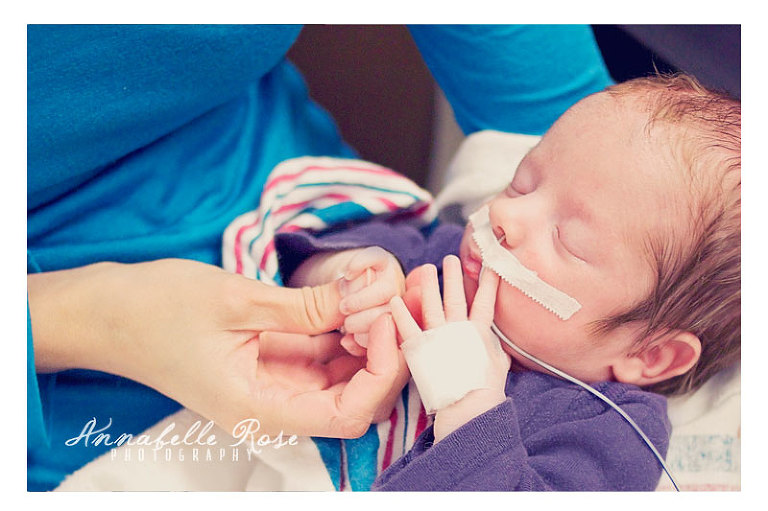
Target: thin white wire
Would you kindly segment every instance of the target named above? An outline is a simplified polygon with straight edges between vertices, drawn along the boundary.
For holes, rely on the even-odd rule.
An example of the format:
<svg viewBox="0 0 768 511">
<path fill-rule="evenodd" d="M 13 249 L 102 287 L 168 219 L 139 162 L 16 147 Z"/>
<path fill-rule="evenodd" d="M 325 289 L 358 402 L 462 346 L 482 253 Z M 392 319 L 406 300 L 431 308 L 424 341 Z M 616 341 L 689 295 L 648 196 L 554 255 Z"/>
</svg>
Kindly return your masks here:
<svg viewBox="0 0 768 511">
<path fill-rule="evenodd" d="M 521 355 L 527 358 L 542 367 L 563 378 L 580 386 L 609 405 L 621 415 L 635 430 L 645 442 L 659 461 L 664 471 L 669 478 L 675 490 L 679 492 L 679 488 L 674 478 L 666 465 L 664 460 L 651 441 L 629 415 L 611 400 L 591 386 L 538 359 L 524 351 L 509 340 L 493 322 L 490 327 L 494 333 L 509 346 Z"/>
</svg>

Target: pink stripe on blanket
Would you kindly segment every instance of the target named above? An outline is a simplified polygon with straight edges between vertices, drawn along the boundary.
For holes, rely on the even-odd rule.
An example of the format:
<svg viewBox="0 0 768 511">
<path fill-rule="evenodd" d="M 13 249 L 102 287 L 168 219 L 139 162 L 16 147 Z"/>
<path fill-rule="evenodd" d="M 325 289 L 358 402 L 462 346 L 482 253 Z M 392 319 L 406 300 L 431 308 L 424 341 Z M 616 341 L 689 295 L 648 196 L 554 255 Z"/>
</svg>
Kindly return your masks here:
<svg viewBox="0 0 768 511">
<path fill-rule="evenodd" d="M 341 201 L 352 201 L 352 197 L 349 195 L 340 193 L 330 192 L 306 201 L 283 205 L 272 213 L 276 215 L 296 209 L 302 208 L 320 199 L 333 199 Z"/>
<path fill-rule="evenodd" d="M 266 270 L 266 266 L 269 258 L 275 249 L 275 243 L 273 238 L 267 245 L 264 249 L 264 252 L 259 264 L 259 269 L 262 271 Z M 277 233 L 289 233 L 298 231 L 302 229 L 302 227 L 298 225 L 292 224 L 286 224 L 279 229 Z"/>
<path fill-rule="evenodd" d="M 302 229 L 303 227 L 299 225 L 293 224 L 287 224 L 283 226 L 282 226 L 277 230 L 276 234 L 279 233 L 290 233 L 298 231 Z"/>
<path fill-rule="evenodd" d="M 378 201 L 385 205 L 388 209 L 390 211 L 395 211 L 401 208 L 399 206 L 393 202 L 383 197 L 378 197 Z"/>
<path fill-rule="evenodd" d="M 427 424 L 427 416 L 426 411 L 423 406 L 421 406 L 419 412 L 414 438 L 418 438 L 421 434 L 426 428 Z"/>
<path fill-rule="evenodd" d="M 262 272 L 266 269 L 266 264 L 272 252 L 274 251 L 275 247 L 274 239 L 271 239 L 267 245 L 264 249 L 263 255 L 259 264 L 259 268 Z"/>
<path fill-rule="evenodd" d="M 351 170 L 376 174 L 402 176 L 390 169 L 384 167 L 376 168 L 357 167 L 347 166 L 340 166 L 326 167 L 314 165 L 305 168 L 300 171 L 293 174 L 288 174 L 277 177 L 265 185 L 264 192 L 268 191 L 281 182 L 299 177 L 304 174 L 311 171 Z"/>
<path fill-rule="evenodd" d="M 256 219 L 253 223 L 240 227 L 237 232 L 235 237 L 234 244 L 235 259 L 236 261 L 235 273 L 243 275 L 242 237 L 246 231 L 255 225 L 257 225 L 260 220 L 260 215 L 257 215 Z"/>
<path fill-rule="evenodd" d="M 398 417 L 397 409 L 394 407 L 389 419 L 390 425 L 387 441 L 383 458 L 381 470 L 384 470 L 391 464 L 394 446 L 395 434 Z"/>
<path fill-rule="evenodd" d="M 240 227 L 236 234 L 234 244 L 235 259 L 236 263 L 235 273 L 243 274 L 243 246 L 242 239 L 246 231 L 258 225 L 261 220 L 261 215 L 258 215 L 255 221 L 249 224 Z M 310 200 L 284 205 L 274 212 L 275 215 L 294 209 L 298 209 L 318 200 L 323 199 L 334 199 L 342 201 L 351 201 L 351 196 L 344 194 L 331 192 L 314 198 Z M 300 229 L 300 227 L 295 226 L 291 229 L 281 228 L 279 232 L 293 232 Z M 259 233 L 252 241 L 258 239 L 262 233 Z M 259 267 L 263 270 L 263 265 Z M 264 258 L 261 259 L 263 264 Z"/>
<path fill-rule="evenodd" d="M 311 203 L 315 200 L 310 198 L 310 200 L 289 204 L 282 206 L 275 211 L 274 214 L 279 214 L 288 211 L 304 207 Z"/>
</svg>

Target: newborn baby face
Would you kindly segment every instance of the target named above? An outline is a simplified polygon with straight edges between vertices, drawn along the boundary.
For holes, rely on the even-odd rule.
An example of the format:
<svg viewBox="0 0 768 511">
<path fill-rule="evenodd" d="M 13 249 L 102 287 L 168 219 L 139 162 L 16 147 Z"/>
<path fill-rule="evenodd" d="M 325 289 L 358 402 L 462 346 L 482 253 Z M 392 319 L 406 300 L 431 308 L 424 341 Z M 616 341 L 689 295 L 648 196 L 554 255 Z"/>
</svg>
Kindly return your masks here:
<svg viewBox="0 0 768 511">
<path fill-rule="evenodd" d="M 629 352 L 638 325 L 628 325 L 599 338 L 589 332 L 593 323 L 629 308 L 648 294 L 654 285 L 655 271 L 648 245 L 650 240 L 671 236 L 688 215 L 686 187 L 680 170 L 675 168 L 667 139 L 657 130 L 646 130 L 647 116 L 631 102 L 619 101 L 603 92 L 581 101 L 562 116 L 520 163 L 509 186 L 488 203 L 491 227 L 504 248 L 510 251 L 524 266 L 538 273 L 539 278 L 577 300 L 583 307 L 565 322 L 502 280 L 497 296 L 495 323 L 510 340 L 527 352 L 585 381 L 613 380 L 612 366 Z M 480 252 L 472 237 L 471 223 L 465 230 L 460 249 L 468 300 L 473 298 L 481 265 Z M 538 368 L 505 345 L 505 349 L 522 365 Z"/>
</svg>

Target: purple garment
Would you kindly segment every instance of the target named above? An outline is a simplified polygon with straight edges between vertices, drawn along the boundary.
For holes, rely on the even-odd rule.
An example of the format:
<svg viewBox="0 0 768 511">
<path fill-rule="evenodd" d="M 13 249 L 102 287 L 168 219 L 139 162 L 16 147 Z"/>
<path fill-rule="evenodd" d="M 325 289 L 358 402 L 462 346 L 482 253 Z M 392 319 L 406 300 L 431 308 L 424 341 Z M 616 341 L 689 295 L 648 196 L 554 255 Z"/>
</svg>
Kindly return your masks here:
<svg viewBox="0 0 768 511">
<path fill-rule="evenodd" d="M 325 251 L 334 251 L 371 246 L 378 246 L 392 253 L 399 261 L 406 275 L 420 265 L 431 263 L 441 270 L 443 257 L 450 254 L 458 254 L 463 228 L 454 224 L 439 224 L 427 234 L 407 223 L 385 223 L 378 220 L 343 229 L 311 234 L 302 231 L 276 234 L 275 243 L 282 281 L 287 283 L 293 273 L 302 262 L 314 254 Z"/>
<path fill-rule="evenodd" d="M 582 388 L 556 377 L 530 370 L 509 372 L 506 387 L 507 400 L 465 424 L 435 445 L 431 426 L 420 436 L 411 450 L 385 470 L 374 483 L 372 490 L 399 491 L 515 490 L 520 491 L 586 491 L 609 490 L 651 491 L 655 489 L 662 471 L 660 463 L 638 434 L 617 412 Z M 376 245 L 388 250 L 397 257 L 406 273 L 422 264 L 433 263 L 440 269 L 442 258 L 448 254 L 457 254 L 463 227 L 444 223 L 426 234 L 408 225 L 373 222 L 338 231 L 313 235 L 304 232 L 278 235 L 276 242 L 282 274 L 285 282 L 302 261 L 318 252 Z M 671 427 L 666 412 L 666 400 L 663 396 L 645 391 L 636 386 L 615 382 L 602 382 L 594 386 L 618 405 L 638 424 L 662 455 L 666 455 Z"/>
<path fill-rule="evenodd" d="M 380 475 L 372 489 L 377 490 L 457 491 L 462 490 L 541 491 L 655 490 L 662 467 L 640 437 L 618 413 L 580 387 L 544 373 L 527 371 L 509 373 L 506 388 L 508 400 L 467 423 L 435 445 L 431 426 L 420 436 L 413 448 Z M 604 382 L 594 386 L 616 403 L 637 422 L 663 455 L 667 450 L 670 427 L 666 414 L 666 400 L 662 396 L 644 391 L 635 386 L 613 382 Z"/>
</svg>

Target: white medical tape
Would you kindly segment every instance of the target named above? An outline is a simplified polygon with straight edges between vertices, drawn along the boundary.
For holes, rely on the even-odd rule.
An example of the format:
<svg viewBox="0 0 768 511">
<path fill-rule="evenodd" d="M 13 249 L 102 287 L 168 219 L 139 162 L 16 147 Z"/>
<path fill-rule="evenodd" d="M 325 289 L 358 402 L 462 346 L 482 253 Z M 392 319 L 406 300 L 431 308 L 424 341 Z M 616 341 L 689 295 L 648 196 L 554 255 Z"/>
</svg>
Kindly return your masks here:
<svg viewBox="0 0 768 511">
<path fill-rule="evenodd" d="M 487 379 L 491 361 L 481 335 L 470 321 L 450 322 L 437 328 L 424 331 L 421 335 L 409 339 L 400 346 L 405 358 L 426 410 L 431 414 L 459 400 L 472 390 L 487 388 Z"/>
<path fill-rule="evenodd" d="M 473 237 L 480 250 L 484 265 L 495 272 L 506 282 L 519 290 L 524 294 L 550 311 L 563 320 L 568 319 L 582 307 L 575 299 L 540 279 L 537 273 L 527 268 L 511 253 L 502 246 L 494 234 L 490 224 L 489 207 L 485 205 L 469 217 L 474 229 Z"/>
</svg>

